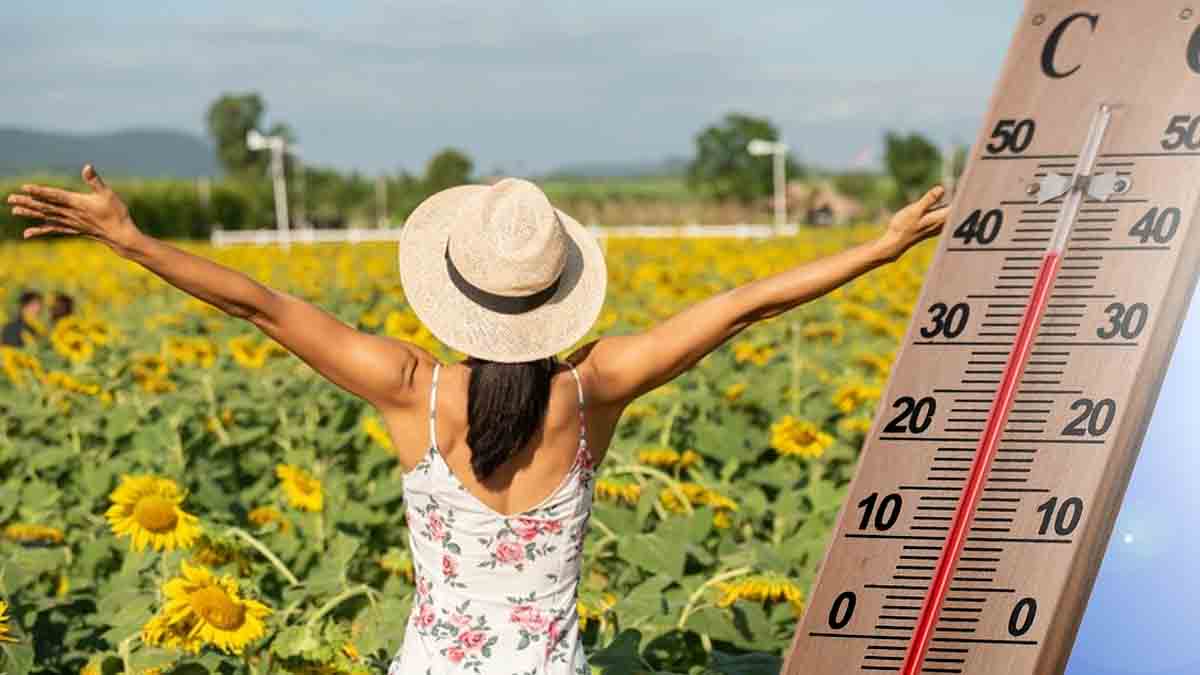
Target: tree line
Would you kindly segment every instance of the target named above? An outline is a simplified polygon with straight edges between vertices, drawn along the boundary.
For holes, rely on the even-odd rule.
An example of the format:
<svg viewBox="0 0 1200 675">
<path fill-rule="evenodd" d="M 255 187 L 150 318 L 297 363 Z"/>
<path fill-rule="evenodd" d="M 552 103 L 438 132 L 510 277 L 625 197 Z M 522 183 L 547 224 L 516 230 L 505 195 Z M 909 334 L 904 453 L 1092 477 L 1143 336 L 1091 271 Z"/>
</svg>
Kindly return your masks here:
<svg viewBox="0 0 1200 675">
<path fill-rule="evenodd" d="M 163 237 L 207 238 L 214 226 L 226 229 L 252 229 L 274 225 L 273 197 L 268 173 L 269 151 L 250 151 L 245 140 L 250 129 L 296 142 L 296 133 L 284 122 L 265 123 L 266 103 L 257 92 L 223 94 L 209 106 L 204 119 L 224 175 L 216 180 L 131 179 L 110 181 L 124 195 L 135 218 L 147 231 Z M 446 148 L 431 157 L 420 174 L 400 171 L 382 178 L 305 164 L 297 156 L 287 155 L 285 161 L 293 226 L 342 227 L 402 222 L 423 199 L 439 190 L 478 179 L 472 159 L 462 149 Z M 773 189 L 771 157 L 750 156 L 746 145 L 752 140 L 780 141 L 780 132 L 770 119 L 732 112 L 694 136 L 694 153 L 684 177 L 689 200 L 754 204 L 769 201 Z M 866 171 L 827 175 L 838 191 L 863 203 L 870 212 L 895 208 L 942 178 L 943 162 L 939 149 L 922 135 L 889 133 L 885 135 L 884 174 Z M 788 179 L 815 179 L 815 171 L 799 162 L 791 151 L 785 159 Z M 6 211 L 0 213 L 0 235 L 15 237 L 20 225 Z M 78 188 L 74 177 L 37 177 L 43 182 Z M 11 192 L 29 177 L 0 183 L 0 192 Z M 629 199 L 654 199 L 643 194 L 630 194 Z"/>
</svg>

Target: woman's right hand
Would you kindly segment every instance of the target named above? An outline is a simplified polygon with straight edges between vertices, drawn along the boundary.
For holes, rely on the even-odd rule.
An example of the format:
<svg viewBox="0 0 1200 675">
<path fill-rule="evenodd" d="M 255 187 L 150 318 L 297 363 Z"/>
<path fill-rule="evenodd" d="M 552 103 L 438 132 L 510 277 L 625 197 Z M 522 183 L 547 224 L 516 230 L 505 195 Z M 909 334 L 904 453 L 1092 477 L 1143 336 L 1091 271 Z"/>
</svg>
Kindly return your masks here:
<svg viewBox="0 0 1200 675">
<path fill-rule="evenodd" d="M 102 242 L 123 256 L 141 234 L 120 197 L 107 186 L 91 164 L 84 166 L 81 175 L 92 191 L 80 193 L 45 186 L 30 184 L 22 185 L 21 194 L 11 194 L 7 200 L 14 215 L 44 221 L 37 225 L 26 228 L 23 233 L 25 239 L 52 233 L 75 234 L 89 237 Z"/>
<path fill-rule="evenodd" d="M 944 226 L 949 213 L 949 206 L 937 206 L 938 201 L 944 196 L 945 190 L 941 185 L 932 188 L 918 200 L 904 207 L 893 216 L 879 242 L 889 260 L 895 260 L 915 244 L 939 234 Z"/>
</svg>

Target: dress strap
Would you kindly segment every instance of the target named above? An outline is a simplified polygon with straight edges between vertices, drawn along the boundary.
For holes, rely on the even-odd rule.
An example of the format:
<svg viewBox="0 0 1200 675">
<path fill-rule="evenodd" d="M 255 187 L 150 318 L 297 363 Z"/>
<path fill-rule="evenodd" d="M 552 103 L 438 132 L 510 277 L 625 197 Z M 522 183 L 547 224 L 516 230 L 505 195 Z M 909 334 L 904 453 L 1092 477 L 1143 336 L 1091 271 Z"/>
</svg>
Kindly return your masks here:
<svg viewBox="0 0 1200 675">
<path fill-rule="evenodd" d="M 436 405 L 437 389 L 440 367 L 441 363 L 437 363 L 434 367 L 432 378 L 430 397 L 429 420 L 429 429 L 430 447 L 437 447 L 436 434 Z"/>
<path fill-rule="evenodd" d="M 584 460 L 586 465 L 589 469 L 594 468 L 591 454 L 587 446 L 585 413 L 584 415 L 585 401 L 581 379 L 574 365 L 568 362 L 568 364 L 577 384 L 579 421 L 580 426 L 579 447 L 578 455 Z"/>
</svg>

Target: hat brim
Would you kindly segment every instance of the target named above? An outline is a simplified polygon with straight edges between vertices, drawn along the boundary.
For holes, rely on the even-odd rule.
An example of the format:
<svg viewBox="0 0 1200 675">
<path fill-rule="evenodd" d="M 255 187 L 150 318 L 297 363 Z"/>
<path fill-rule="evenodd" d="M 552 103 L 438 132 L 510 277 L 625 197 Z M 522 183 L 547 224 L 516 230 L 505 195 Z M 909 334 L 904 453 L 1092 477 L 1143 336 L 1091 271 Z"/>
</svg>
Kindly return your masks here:
<svg viewBox="0 0 1200 675">
<path fill-rule="evenodd" d="M 603 253 L 595 237 L 582 225 L 559 209 L 557 214 L 568 236 L 567 256 L 557 290 L 549 300 L 534 309 L 518 314 L 500 313 L 481 306 L 461 293 L 452 281 L 444 257 L 449 233 L 462 201 L 488 188 L 479 184 L 448 188 L 426 199 L 407 219 L 400 237 L 399 260 L 401 282 L 408 304 L 433 335 L 444 344 L 470 356 L 491 361 L 514 363 L 534 360 L 558 354 L 578 343 L 596 322 L 605 298 L 607 274 Z"/>
</svg>

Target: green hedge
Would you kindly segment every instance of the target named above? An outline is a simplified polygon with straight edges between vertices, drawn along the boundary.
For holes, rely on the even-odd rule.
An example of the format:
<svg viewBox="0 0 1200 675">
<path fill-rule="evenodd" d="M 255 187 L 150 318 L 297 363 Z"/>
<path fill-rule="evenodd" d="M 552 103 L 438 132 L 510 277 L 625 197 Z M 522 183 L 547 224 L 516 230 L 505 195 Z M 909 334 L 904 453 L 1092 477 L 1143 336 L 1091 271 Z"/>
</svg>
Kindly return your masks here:
<svg viewBox="0 0 1200 675">
<path fill-rule="evenodd" d="M 207 200 L 202 194 L 202 187 L 198 181 L 165 179 L 110 180 L 113 187 L 124 199 L 140 228 L 155 236 L 175 238 L 207 238 L 215 224 L 225 229 L 247 229 L 270 226 L 274 223 L 272 197 L 269 184 L 264 181 L 215 181 L 209 184 Z M 74 190 L 84 190 L 83 182 L 58 176 L 28 176 L 0 181 L 0 194 L 6 195 L 19 191 L 21 185 L 32 182 Z M 21 231 L 30 221 L 12 216 L 6 207 L 0 213 L 0 238 L 19 238 Z"/>
</svg>

